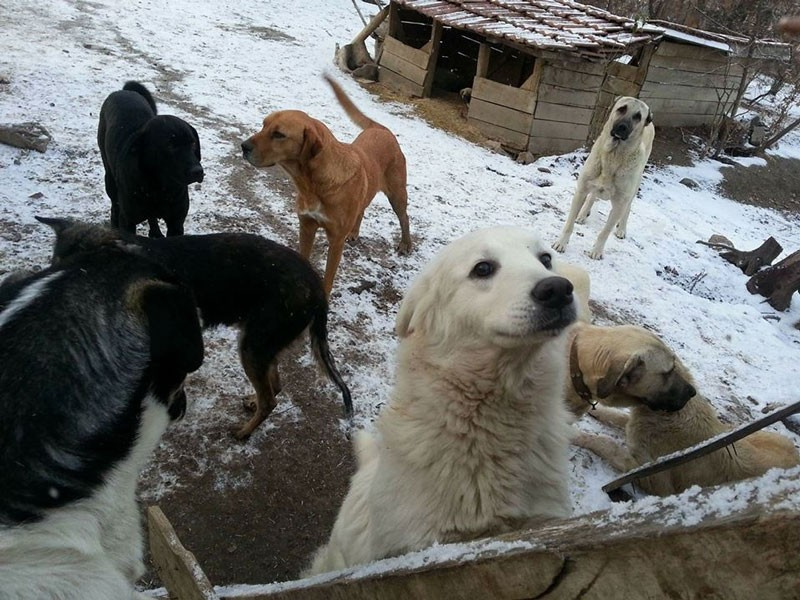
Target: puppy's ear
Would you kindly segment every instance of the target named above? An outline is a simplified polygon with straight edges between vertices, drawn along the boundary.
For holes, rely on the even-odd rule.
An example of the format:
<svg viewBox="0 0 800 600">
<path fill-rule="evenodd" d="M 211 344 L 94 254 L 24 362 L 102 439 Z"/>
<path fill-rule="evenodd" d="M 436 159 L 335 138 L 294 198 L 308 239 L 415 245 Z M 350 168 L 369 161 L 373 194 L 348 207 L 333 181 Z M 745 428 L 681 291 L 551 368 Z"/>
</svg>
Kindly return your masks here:
<svg viewBox="0 0 800 600">
<path fill-rule="evenodd" d="M 304 160 L 309 160 L 318 154 L 322 149 L 322 137 L 315 123 L 310 123 L 305 126 L 303 134 L 303 141 L 301 149 L 301 158 Z"/>
<path fill-rule="evenodd" d="M 631 355 L 623 365 L 618 362 L 613 364 L 604 377 L 599 380 L 597 384 L 597 394 L 599 398 L 603 399 L 612 394 L 615 390 L 624 389 L 632 382 L 636 381 L 641 374 L 641 369 L 644 365 L 644 359 L 638 355 Z"/>
<path fill-rule="evenodd" d="M 648 111 L 648 114 L 645 121 L 645 126 L 646 126 L 653 122 L 652 113 L 652 111 Z"/>
<path fill-rule="evenodd" d="M 194 299 L 185 288 L 159 281 L 150 281 L 136 288 L 133 292 L 132 302 L 146 318 L 150 342 L 150 353 L 151 363 L 158 370 L 176 371 L 182 376 L 199 368 L 204 356 L 201 328 Z"/>
<path fill-rule="evenodd" d="M 200 142 L 198 134 L 196 130 L 193 126 L 189 125 L 191 131 L 195 141 L 195 149 L 194 153 L 199 163 L 201 160 L 201 155 Z"/>
<path fill-rule="evenodd" d="M 430 276 L 424 275 L 414 282 L 401 303 L 397 316 L 395 330 L 398 337 L 404 338 L 416 332 L 423 333 L 430 337 L 437 324 L 441 320 L 438 315 L 441 308 L 441 303 Z"/>
</svg>

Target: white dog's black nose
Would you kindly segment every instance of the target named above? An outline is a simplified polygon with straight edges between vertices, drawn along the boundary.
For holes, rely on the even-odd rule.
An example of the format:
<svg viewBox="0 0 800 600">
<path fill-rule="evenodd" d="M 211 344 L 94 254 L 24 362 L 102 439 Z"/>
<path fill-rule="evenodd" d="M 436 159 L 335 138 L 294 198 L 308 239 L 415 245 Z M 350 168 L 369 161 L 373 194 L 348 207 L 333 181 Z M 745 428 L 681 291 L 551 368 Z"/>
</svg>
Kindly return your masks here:
<svg viewBox="0 0 800 600">
<path fill-rule="evenodd" d="M 612 137 L 619 139 L 623 141 L 627 140 L 632 130 L 631 124 L 626 121 L 620 121 L 613 127 L 611 133 Z"/>
<path fill-rule="evenodd" d="M 564 277 L 552 276 L 539 281 L 533 288 L 531 295 L 535 302 L 548 308 L 561 308 L 566 306 L 573 302 L 573 286 L 571 282 Z"/>
</svg>

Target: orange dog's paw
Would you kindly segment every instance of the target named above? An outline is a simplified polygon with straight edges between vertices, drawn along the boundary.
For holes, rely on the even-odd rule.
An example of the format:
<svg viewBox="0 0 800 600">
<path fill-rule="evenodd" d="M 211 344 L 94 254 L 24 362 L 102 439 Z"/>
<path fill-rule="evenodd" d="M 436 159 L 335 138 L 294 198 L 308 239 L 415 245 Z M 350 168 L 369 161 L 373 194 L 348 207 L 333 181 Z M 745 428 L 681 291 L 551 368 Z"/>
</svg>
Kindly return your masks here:
<svg viewBox="0 0 800 600">
<path fill-rule="evenodd" d="M 410 240 L 408 241 L 402 241 L 397 245 L 396 249 L 399 254 L 404 255 L 409 254 L 412 250 L 412 244 Z"/>
</svg>

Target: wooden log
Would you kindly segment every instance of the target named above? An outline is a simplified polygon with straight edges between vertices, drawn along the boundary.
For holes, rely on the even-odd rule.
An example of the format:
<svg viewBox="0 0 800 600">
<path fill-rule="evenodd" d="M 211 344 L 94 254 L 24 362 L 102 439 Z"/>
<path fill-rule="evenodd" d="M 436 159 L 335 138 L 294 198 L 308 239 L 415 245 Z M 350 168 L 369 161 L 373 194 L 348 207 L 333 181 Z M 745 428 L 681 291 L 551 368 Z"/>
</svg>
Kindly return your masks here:
<svg viewBox="0 0 800 600">
<path fill-rule="evenodd" d="M 793 253 L 773 266 L 753 275 L 745 286 L 751 294 L 759 294 L 765 297 L 771 306 L 779 311 L 786 311 L 790 304 L 792 295 L 800 289 L 800 250 Z"/>
<path fill-rule="evenodd" d="M 387 17 L 389 13 L 389 6 L 387 5 L 375 15 L 360 33 L 355 37 L 351 43 L 355 44 L 362 43 L 380 26 Z"/>
<path fill-rule="evenodd" d="M 762 266 L 769 265 L 783 250 L 782 246 L 772 237 L 769 237 L 756 249 L 749 251 L 744 251 L 733 248 L 724 252 L 720 253 L 721 257 L 741 269 L 745 275 L 751 276 L 757 272 Z"/>
<path fill-rule="evenodd" d="M 679 598 L 724 598 L 734 600 L 795 598 L 800 585 L 800 553 L 796 552 L 800 531 L 800 469 L 786 471 L 779 485 L 770 484 L 754 490 L 749 482 L 654 500 L 638 511 L 636 503 L 625 510 L 611 510 L 549 523 L 532 530 L 516 532 L 468 544 L 445 545 L 396 559 L 387 559 L 367 566 L 296 581 L 274 584 L 248 593 L 246 589 L 229 596 L 241 600 L 406 600 L 431 600 L 445 598 L 453 600 L 538 598 L 542 599 Z"/>
<path fill-rule="evenodd" d="M 147 510 L 147 516 L 151 557 L 153 563 L 160 578 L 169 592 L 171 598 L 178 600 L 219 600 L 211 584 L 192 553 L 184 548 L 169 521 L 158 506 L 150 506 Z"/>
</svg>

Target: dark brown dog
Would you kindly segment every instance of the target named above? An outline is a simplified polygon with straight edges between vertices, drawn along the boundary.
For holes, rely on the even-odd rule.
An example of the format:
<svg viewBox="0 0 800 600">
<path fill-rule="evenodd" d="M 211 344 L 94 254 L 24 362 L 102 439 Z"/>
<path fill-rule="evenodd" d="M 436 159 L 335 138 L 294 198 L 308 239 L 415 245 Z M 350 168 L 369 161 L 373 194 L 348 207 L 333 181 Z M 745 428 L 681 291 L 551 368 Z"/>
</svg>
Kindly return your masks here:
<svg viewBox="0 0 800 600">
<path fill-rule="evenodd" d="M 238 439 L 245 439 L 266 419 L 277 404 L 276 396 L 281 390 L 277 361 L 279 353 L 307 329 L 314 354 L 330 379 L 342 393 L 346 416 L 352 415 L 351 395 L 336 367 L 328 346 L 327 333 L 328 305 L 319 276 L 308 262 L 291 249 L 262 237 L 244 233 L 225 233 L 157 238 L 130 236 L 104 227 L 69 220 L 36 217 L 56 232 L 53 262 L 108 246 L 123 249 L 129 253 L 145 257 L 163 268 L 192 291 L 205 328 L 222 324 L 236 326 L 241 330 L 240 357 L 246 374 L 255 389 L 254 416 L 234 433 Z"/>
<path fill-rule="evenodd" d="M 263 128 L 241 144 L 244 158 L 255 167 L 281 166 L 291 177 L 297 189 L 297 212 L 300 220 L 299 251 L 305 258 L 309 259 L 318 227 L 324 228 L 329 244 L 324 280 L 326 294 L 330 294 L 346 240 L 357 238 L 364 211 L 379 190 L 386 194 L 400 222 L 401 239 L 397 249 L 400 254 L 408 253 L 412 246 L 407 213 L 406 162 L 395 136 L 385 127 L 368 118 L 357 108 L 333 79 L 326 77 L 340 103 L 352 121 L 365 130 L 350 144 L 339 142 L 323 123 L 298 110 L 285 110 L 272 113 L 264 119 Z"/>
</svg>

